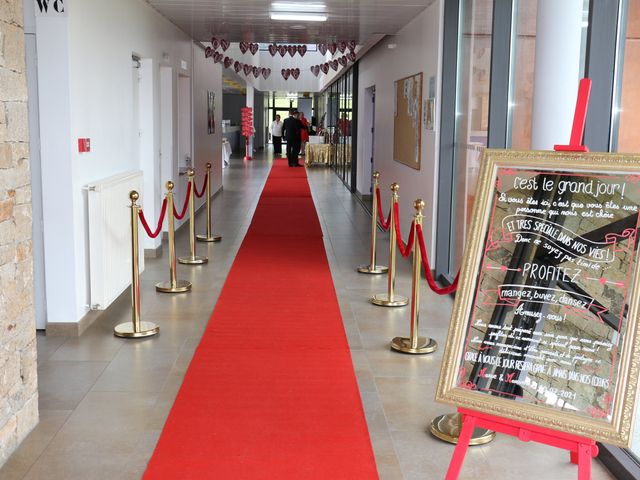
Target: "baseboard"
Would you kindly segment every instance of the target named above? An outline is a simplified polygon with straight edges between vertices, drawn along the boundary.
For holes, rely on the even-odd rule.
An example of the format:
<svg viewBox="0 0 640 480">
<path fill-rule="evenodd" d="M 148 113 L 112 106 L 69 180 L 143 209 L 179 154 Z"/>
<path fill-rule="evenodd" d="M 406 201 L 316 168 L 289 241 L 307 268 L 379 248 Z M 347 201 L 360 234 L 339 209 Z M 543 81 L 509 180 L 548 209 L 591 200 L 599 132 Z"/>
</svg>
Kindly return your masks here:
<svg viewBox="0 0 640 480">
<path fill-rule="evenodd" d="M 105 312 L 102 310 L 91 310 L 81 318 L 79 322 L 51 323 L 46 323 L 46 336 L 51 336 L 58 337 L 62 336 L 67 337 L 79 337 Z"/>
<path fill-rule="evenodd" d="M 158 247 L 151 249 L 144 249 L 144 258 L 158 258 L 162 256 L 163 248 L 162 244 L 161 243 Z"/>
</svg>

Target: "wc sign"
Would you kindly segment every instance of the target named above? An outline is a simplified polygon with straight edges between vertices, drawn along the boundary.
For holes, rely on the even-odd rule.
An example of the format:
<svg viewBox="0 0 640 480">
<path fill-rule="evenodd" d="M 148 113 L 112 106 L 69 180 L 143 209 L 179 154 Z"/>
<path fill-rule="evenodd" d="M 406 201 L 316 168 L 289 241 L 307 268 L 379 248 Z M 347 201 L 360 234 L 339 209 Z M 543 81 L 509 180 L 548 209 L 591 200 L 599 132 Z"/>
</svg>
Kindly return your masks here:
<svg viewBox="0 0 640 480">
<path fill-rule="evenodd" d="M 56 16 L 66 16 L 67 12 L 65 2 L 65 0 L 34 0 L 35 6 L 35 10 L 36 16 L 47 16 L 51 17 Z"/>
</svg>

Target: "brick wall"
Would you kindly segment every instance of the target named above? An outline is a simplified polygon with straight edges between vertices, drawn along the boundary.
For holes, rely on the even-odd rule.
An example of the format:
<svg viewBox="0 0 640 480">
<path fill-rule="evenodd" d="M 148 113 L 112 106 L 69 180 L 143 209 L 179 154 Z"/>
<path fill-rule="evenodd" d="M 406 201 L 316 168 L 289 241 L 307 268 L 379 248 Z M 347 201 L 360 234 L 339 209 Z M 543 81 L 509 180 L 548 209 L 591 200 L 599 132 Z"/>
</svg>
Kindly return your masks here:
<svg viewBox="0 0 640 480">
<path fill-rule="evenodd" d="M 35 325 L 33 298 L 33 281 L 31 229 L 31 198 L 29 164 L 28 136 L 27 93 L 25 70 L 22 0 L 0 0 L 0 463 L 1 465 L 38 422 L 38 404 Z"/>
</svg>

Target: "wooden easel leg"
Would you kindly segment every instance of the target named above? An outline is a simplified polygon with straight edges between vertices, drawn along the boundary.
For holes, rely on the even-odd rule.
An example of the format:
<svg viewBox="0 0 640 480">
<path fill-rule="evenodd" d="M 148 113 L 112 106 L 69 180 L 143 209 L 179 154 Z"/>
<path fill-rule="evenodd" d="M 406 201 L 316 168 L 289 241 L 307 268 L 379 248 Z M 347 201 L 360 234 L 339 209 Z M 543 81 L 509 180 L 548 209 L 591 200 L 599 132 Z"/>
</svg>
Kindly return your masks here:
<svg viewBox="0 0 640 480">
<path fill-rule="evenodd" d="M 592 446 L 588 444 L 580 444 L 578 450 L 578 480 L 591 480 L 592 454 L 591 455 Z"/>
<path fill-rule="evenodd" d="M 476 419 L 472 416 L 464 415 L 463 423 L 458 440 L 445 480 L 457 480 L 468 448 L 471 437 L 475 428 Z"/>
</svg>

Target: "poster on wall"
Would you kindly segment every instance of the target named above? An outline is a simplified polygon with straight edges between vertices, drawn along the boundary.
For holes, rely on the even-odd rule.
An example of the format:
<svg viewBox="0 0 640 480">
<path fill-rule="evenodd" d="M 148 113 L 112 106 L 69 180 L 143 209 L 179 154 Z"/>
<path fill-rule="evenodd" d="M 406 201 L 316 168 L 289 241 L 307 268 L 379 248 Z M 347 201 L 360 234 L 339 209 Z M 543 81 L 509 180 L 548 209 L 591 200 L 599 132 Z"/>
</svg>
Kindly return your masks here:
<svg viewBox="0 0 640 480">
<path fill-rule="evenodd" d="M 211 91 L 207 91 L 207 116 L 208 134 L 215 134 L 215 93 Z"/>
<path fill-rule="evenodd" d="M 395 92 L 394 99 L 394 160 L 415 169 L 420 170 L 421 160 L 421 139 L 423 74 L 419 73 L 399 80 L 394 83 Z"/>
<path fill-rule="evenodd" d="M 640 263 L 637 258 L 638 214 L 640 207 L 640 157 L 609 154 L 510 151 L 485 149 L 477 195 L 436 396 L 438 401 L 531 424 L 559 430 L 627 448 L 630 443 L 640 362 L 640 337 L 638 333 L 638 312 L 640 296 Z"/>
</svg>

